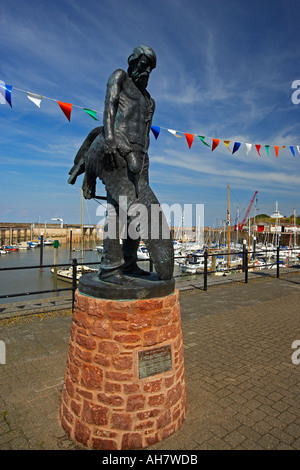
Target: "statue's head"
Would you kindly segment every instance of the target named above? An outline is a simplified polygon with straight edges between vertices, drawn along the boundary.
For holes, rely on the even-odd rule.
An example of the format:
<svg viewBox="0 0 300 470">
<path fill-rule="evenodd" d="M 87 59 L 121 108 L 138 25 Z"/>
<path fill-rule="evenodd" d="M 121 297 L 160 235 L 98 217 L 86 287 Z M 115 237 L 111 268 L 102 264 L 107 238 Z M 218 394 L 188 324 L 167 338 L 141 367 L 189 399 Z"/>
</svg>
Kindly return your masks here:
<svg viewBox="0 0 300 470">
<path fill-rule="evenodd" d="M 140 88 L 146 88 L 148 81 L 150 73 L 156 66 L 156 55 L 152 48 L 144 45 L 140 45 L 135 48 L 131 54 L 128 59 L 128 73 L 136 85 Z"/>
</svg>

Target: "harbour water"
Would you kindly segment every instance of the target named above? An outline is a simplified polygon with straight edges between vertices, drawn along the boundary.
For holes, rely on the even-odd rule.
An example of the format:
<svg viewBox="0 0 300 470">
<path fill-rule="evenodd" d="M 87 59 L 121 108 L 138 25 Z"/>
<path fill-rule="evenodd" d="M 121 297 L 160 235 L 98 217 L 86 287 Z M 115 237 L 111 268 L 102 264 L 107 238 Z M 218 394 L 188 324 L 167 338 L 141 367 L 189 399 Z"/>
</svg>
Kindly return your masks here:
<svg viewBox="0 0 300 470">
<path fill-rule="evenodd" d="M 49 267 L 41 269 L 39 268 L 0 271 L 0 296 L 5 295 L 55 289 L 54 279 Z M 0 256 L 0 268 L 31 266 L 40 266 L 40 247 L 25 250 L 21 250 Z M 57 264 L 69 264 L 75 258 L 81 263 L 82 254 L 79 245 L 73 245 L 74 251 L 70 252 L 70 246 L 65 244 L 58 248 Z M 83 262 L 87 265 L 93 262 L 100 262 L 101 255 L 96 251 L 88 251 L 96 248 L 94 243 L 93 245 L 85 247 L 84 252 L 84 258 Z M 55 293 L 29 295 L 0 299 L 0 304 L 40 298 L 54 296 Z M 43 265 L 54 265 L 54 247 L 50 245 L 43 248 Z M 57 280 L 57 289 L 71 287 L 70 283 Z M 58 296 L 64 293 L 57 292 Z M 97 264 L 92 267 L 98 268 Z"/>
</svg>

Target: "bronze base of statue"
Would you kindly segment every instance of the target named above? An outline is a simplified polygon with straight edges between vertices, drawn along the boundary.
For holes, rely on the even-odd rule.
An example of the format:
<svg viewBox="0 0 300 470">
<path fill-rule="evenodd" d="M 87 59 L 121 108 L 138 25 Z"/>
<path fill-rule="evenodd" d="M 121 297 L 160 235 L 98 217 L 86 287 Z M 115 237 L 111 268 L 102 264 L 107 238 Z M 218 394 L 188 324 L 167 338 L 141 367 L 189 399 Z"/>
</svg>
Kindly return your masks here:
<svg viewBox="0 0 300 470">
<path fill-rule="evenodd" d="M 126 284 L 120 284 L 109 282 L 102 278 L 96 273 L 88 273 L 82 275 L 79 281 L 78 290 L 81 294 L 97 298 L 117 300 L 134 299 L 145 299 L 163 297 L 169 295 L 174 292 L 175 286 L 175 282 L 174 278 L 167 280 L 160 280 L 156 273 L 152 273 L 148 276 L 137 276 L 123 275 L 126 280 Z"/>
</svg>

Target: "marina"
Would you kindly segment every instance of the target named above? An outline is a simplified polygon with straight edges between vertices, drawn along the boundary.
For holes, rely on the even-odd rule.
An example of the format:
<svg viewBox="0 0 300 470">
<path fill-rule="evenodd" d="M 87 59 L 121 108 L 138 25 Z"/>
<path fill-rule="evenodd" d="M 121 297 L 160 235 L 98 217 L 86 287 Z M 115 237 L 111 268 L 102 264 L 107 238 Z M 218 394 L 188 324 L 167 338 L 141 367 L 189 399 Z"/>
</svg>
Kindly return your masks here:
<svg viewBox="0 0 300 470">
<path fill-rule="evenodd" d="M 83 247 L 78 243 L 73 245 L 71 252 L 69 244 L 62 244 L 56 249 L 50 244 L 44 244 L 42 252 L 40 246 L 24 249 L 24 243 L 20 249 L 17 245 L 3 247 L 0 257 L 1 280 L 0 295 L 0 304 L 48 297 L 52 295 L 56 297 L 62 295 L 59 289 L 71 288 L 73 277 L 72 259 L 76 259 L 78 264 L 77 271 L 77 282 L 83 272 L 98 272 L 103 247 L 100 243 L 90 242 Z M 222 276 L 243 272 L 243 249 L 250 248 L 247 258 L 247 269 L 252 270 L 272 270 L 277 268 L 277 248 L 272 244 L 261 244 L 247 246 L 231 243 L 229 252 L 227 246 L 213 242 L 200 248 L 196 242 L 185 242 L 176 240 L 174 244 L 175 257 L 174 270 L 175 279 L 186 277 L 196 280 L 206 269 L 209 276 Z M 300 261 L 300 246 L 289 245 L 280 249 L 278 262 L 281 268 L 290 266 L 299 267 Z M 147 270 L 154 269 L 151 265 L 146 247 L 141 243 L 138 252 L 138 260 L 141 267 Z M 28 294 L 32 292 L 39 292 L 45 290 L 49 291 L 46 293 Z M 57 265 L 55 279 L 55 265 Z M 26 294 L 22 296 L 17 295 L 21 293 Z"/>
</svg>

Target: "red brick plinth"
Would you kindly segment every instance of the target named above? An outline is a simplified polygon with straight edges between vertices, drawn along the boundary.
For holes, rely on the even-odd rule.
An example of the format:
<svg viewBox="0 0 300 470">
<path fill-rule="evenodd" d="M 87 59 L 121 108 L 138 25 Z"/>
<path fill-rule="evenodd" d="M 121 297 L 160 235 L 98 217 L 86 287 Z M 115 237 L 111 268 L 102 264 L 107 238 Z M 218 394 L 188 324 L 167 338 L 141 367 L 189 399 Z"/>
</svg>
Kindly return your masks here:
<svg viewBox="0 0 300 470">
<path fill-rule="evenodd" d="M 177 289 L 172 295 L 154 299 L 116 301 L 97 299 L 81 295 L 77 290 L 71 332 L 60 413 L 61 424 L 70 437 L 75 441 L 92 449 L 113 450 L 145 448 L 168 437 L 180 427 L 186 415 L 186 397 L 183 350 L 179 297 Z M 171 367 L 166 371 L 157 370 L 151 375 L 141 378 L 140 354 L 154 354 L 162 349 L 170 350 Z"/>
</svg>

